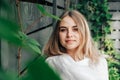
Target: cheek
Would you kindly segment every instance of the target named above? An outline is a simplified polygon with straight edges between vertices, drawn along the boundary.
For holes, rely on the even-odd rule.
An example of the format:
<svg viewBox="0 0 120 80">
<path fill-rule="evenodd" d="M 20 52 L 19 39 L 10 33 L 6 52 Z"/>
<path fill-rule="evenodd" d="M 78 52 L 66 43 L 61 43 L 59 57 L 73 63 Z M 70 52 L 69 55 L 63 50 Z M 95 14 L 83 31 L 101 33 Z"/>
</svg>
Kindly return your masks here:
<svg viewBox="0 0 120 80">
<path fill-rule="evenodd" d="M 61 40 L 63 37 L 59 32 L 59 39 Z"/>
<path fill-rule="evenodd" d="M 82 44 L 83 43 L 83 39 L 84 40 L 82 35 L 79 35 L 79 43 Z"/>
<path fill-rule="evenodd" d="M 59 39 L 61 44 L 64 43 L 65 39 L 65 34 L 59 33 Z"/>
<path fill-rule="evenodd" d="M 82 37 L 81 35 L 77 34 L 76 37 L 79 43 L 81 43 Z"/>
</svg>

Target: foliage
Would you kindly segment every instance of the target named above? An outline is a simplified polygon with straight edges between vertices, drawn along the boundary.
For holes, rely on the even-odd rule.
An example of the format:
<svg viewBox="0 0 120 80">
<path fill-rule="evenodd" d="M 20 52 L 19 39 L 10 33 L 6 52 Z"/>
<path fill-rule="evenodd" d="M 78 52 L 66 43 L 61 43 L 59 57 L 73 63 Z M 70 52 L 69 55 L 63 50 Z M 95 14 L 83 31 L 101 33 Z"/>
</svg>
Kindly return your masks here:
<svg viewBox="0 0 120 80">
<path fill-rule="evenodd" d="M 48 16 L 57 20 L 62 20 L 60 18 L 51 14 L 47 12 L 43 6 L 39 4 L 35 5 L 37 6 L 39 10 L 43 15 Z"/>
<path fill-rule="evenodd" d="M 44 62 L 45 60 L 46 59 L 42 57 L 38 57 L 29 67 L 27 72 L 27 76 L 23 77 L 22 76 L 22 80 L 51 80 L 55 79 L 56 80 L 60 80 L 59 76 L 56 74 L 55 73 L 49 66 L 47 66 L 49 65 Z"/>
<path fill-rule="evenodd" d="M 39 48 L 40 46 L 38 42 L 31 38 L 30 38 L 20 30 L 20 25 L 17 24 L 14 20 L 10 19 L 7 18 L 1 15 L 0 16 L 0 38 L 6 39 L 7 41 L 15 44 L 18 46 L 22 46 L 22 47 L 30 49 L 28 50 L 33 50 L 35 52 L 40 54 L 41 52 Z M 2 0 L 1 1 L 2 5 L 0 5 L 1 9 L 5 11 L 3 12 L 6 12 L 7 14 L 8 11 L 12 12 L 12 9 L 7 5 L 9 5 L 6 1 Z M 10 14 L 12 15 L 11 12 Z"/>
<path fill-rule="evenodd" d="M 75 4 L 71 5 L 72 10 L 73 9 L 77 9 L 82 13 L 83 13 L 85 17 L 86 17 L 89 22 L 90 27 L 92 35 L 95 41 L 100 43 L 100 48 L 104 53 L 105 54 L 110 56 L 107 58 L 108 62 L 109 70 L 109 79 L 112 80 L 120 80 L 120 70 L 119 72 L 120 67 L 119 67 L 120 65 L 119 60 L 120 62 L 120 57 L 117 56 L 120 56 L 120 54 L 117 53 L 114 48 L 112 40 L 111 40 L 106 36 L 109 35 L 111 32 L 111 28 L 109 22 L 109 21 L 112 16 L 109 12 L 108 9 L 108 5 L 107 0 L 81 0 L 77 5 L 73 5 Z"/>
<path fill-rule="evenodd" d="M 103 36 L 104 35 L 108 33 L 110 33 L 110 26 L 108 20 L 110 20 L 111 16 L 109 13 L 108 9 L 108 5 L 106 0 L 100 0 L 102 1 L 96 0 L 90 0 L 92 1 L 86 0 L 81 0 L 83 1 L 79 1 L 81 2 L 75 6 L 73 4 L 73 8 L 74 7 L 80 11 L 80 12 L 84 14 L 84 15 L 87 19 L 89 22 L 90 27 L 91 29 L 92 35 L 95 41 L 96 41 L 100 40 Z"/>
<path fill-rule="evenodd" d="M 16 80 L 17 78 L 15 74 L 15 73 L 10 72 L 12 73 L 8 72 L 8 73 L 0 69 L 0 80 Z"/>
<path fill-rule="evenodd" d="M 94 40 L 99 42 L 100 41 L 103 39 L 106 41 L 103 41 L 104 46 L 104 50 L 103 48 L 105 54 L 109 55 L 108 62 L 109 67 L 109 71 L 110 77 L 109 75 L 110 80 L 120 80 L 120 73 L 119 69 L 120 63 L 119 64 L 120 57 L 117 56 L 120 56 L 119 54 L 116 54 L 115 49 L 114 51 L 113 45 L 110 39 L 107 39 L 105 36 L 111 32 L 110 29 L 109 20 L 111 17 L 110 13 L 109 15 L 107 0 L 86 0 L 82 0 L 76 5 L 72 5 L 72 9 L 73 8 L 77 9 L 84 14 L 89 22 L 89 23 Z M 39 48 L 40 46 L 38 42 L 31 38 L 30 38 L 20 30 L 20 26 L 12 20 L 8 20 L 8 19 L 1 16 L 0 17 L 0 38 L 2 38 L 10 42 L 11 43 L 13 43 L 18 46 L 26 48 L 35 52 L 41 54 L 41 52 Z M 43 56 L 40 56 L 32 62 L 29 62 L 28 66 L 27 64 L 27 72 L 18 79 L 23 80 L 60 80 L 59 76 L 52 71 L 52 70 L 45 62 L 45 60 Z M 16 76 L 13 72 L 13 75 L 5 72 L 6 71 L 0 71 L 0 80 L 16 80 L 16 77 L 18 80 L 17 74 Z M 55 19 L 60 20 L 59 18 L 49 13 L 44 9 L 42 5 L 37 5 L 37 6 L 41 13 L 45 15 Z M 0 5 L 1 9 L 7 12 L 11 12 L 10 7 L 9 9 L 8 3 L 4 0 L 0 0 Z"/>
<path fill-rule="evenodd" d="M 120 58 L 120 54 L 116 52 L 113 46 L 113 44 L 112 40 L 106 38 L 104 42 L 105 44 L 105 49 L 104 47 L 105 54 L 109 55 L 111 57 L 108 58 L 109 72 L 110 76 L 109 77 L 110 80 L 120 80 L 120 70 L 119 72 L 120 66 L 120 62 L 119 64 Z"/>
<path fill-rule="evenodd" d="M 0 80 L 19 80 L 17 79 L 24 80 L 54 80 L 52 79 L 56 80 L 60 80 L 59 76 L 51 69 L 45 61 L 45 60 L 44 56 L 39 56 L 41 55 L 40 44 L 35 40 L 29 37 L 20 30 L 20 25 L 19 25 L 15 22 L 13 21 L 15 20 L 9 20 L 9 19 L 4 17 L 0 15 L 0 38 L 3 39 L 7 40 L 10 43 L 16 44 L 15 45 L 20 47 L 25 48 L 32 51 L 36 54 L 36 53 L 40 53 L 39 54 L 38 58 L 31 62 L 31 61 L 25 66 L 27 66 L 26 69 L 27 67 L 27 72 L 23 74 L 16 75 L 16 73 L 13 73 L 13 74 L 9 72 L 4 71 L 0 66 Z M 6 12 L 6 13 L 10 11 L 12 10 L 10 9 L 7 1 L 1 0 L 0 1 L 0 8 Z M 57 18 L 58 17 L 52 16 L 49 13 L 48 15 L 52 17 Z M 44 12 L 44 13 L 48 14 L 45 12 Z M 12 54 L 11 52 L 10 54 Z"/>
<path fill-rule="evenodd" d="M 118 69 L 117 69 L 114 67 L 110 68 L 109 71 L 110 75 L 111 73 L 110 80 L 120 80 L 120 76 L 119 78 L 120 74 L 118 74 Z M 113 73 L 114 73 L 114 74 L 113 75 Z"/>
</svg>

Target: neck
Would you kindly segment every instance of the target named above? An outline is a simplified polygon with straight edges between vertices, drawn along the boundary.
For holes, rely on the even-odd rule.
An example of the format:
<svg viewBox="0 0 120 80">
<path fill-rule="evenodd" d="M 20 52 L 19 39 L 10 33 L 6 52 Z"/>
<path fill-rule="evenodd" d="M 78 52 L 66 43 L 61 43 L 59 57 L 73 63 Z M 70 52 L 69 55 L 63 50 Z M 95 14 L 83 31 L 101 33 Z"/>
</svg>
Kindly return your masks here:
<svg viewBox="0 0 120 80">
<path fill-rule="evenodd" d="M 83 52 L 78 50 L 79 49 L 76 49 L 72 50 L 67 50 L 68 55 L 69 55 L 76 61 L 82 60 L 84 57 Z"/>
</svg>

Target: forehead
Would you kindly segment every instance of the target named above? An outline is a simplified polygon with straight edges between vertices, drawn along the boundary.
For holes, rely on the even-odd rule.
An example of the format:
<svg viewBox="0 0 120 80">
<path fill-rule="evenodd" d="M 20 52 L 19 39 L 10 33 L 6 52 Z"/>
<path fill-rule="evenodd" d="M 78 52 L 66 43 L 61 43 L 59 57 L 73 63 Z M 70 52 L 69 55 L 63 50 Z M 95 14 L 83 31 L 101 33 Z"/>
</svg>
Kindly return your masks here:
<svg viewBox="0 0 120 80">
<path fill-rule="evenodd" d="M 69 16 L 67 16 L 63 18 L 60 23 L 60 26 L 75 26 L 76 24 L 74 20 Z"/>
</svg>

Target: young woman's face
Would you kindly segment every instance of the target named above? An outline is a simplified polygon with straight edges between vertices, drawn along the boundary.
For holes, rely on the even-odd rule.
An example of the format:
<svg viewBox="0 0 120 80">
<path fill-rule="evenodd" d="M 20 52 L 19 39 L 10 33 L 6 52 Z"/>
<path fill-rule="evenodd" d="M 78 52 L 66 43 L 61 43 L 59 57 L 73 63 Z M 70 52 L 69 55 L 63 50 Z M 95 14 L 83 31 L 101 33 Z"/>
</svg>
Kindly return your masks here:
<svg viewBox="0 0 120 80">
<path fill-rule="evenodd" d="M 59 37 L 61 45 L 67 49 L 65 50 L 73 50 L 79 47 L 80 43 L 80 35 L 78 30 L 78 26 L 77 25 L 71 17 L 67 16 L 63 18 L 60 23 L 59 30 Z"/>
</svg>

